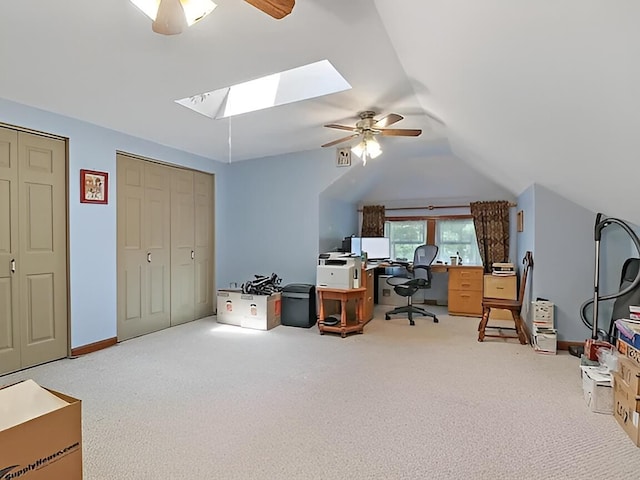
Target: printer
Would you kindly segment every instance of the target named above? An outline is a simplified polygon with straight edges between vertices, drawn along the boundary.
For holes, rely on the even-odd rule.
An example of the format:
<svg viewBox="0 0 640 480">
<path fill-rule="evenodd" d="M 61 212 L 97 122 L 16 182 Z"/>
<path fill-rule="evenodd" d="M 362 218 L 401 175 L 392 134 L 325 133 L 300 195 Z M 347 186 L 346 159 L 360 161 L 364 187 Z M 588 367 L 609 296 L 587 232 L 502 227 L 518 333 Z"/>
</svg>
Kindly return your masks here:
<svg viewBox="0 0 640 480">
<path fill-rule="evenodd" d="M 361 274 L 362 262 L 360 256 L 354 256 L 350 253 L 338 252 L 330 252 L 326 253 L 321 253 L 318 258 L 317 275 L 317 287 L 344 289 L 360 288 L 361 283 Z"/>
</svg>

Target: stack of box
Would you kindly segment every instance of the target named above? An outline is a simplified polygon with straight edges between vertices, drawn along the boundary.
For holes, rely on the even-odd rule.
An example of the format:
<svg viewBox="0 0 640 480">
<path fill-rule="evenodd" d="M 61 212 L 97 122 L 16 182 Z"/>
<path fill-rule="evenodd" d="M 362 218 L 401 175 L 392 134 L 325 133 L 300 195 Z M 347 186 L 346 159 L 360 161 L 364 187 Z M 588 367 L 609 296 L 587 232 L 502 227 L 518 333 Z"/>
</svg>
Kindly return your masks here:
<svg viewBox="0 0 640 480">
<path fill-rule="evenodd" d="M 622 325 L 617 320 L 616 325 L 618 330 L 617 349 L 619 354 L 618 361 L 618 371 L 614 373 L 614 416 L 619 424 L 637 446 L 640 446 L 640 333 L 636 333 L 638 327 L 632 324 Z M 634 306 L 629 308 L 632 315 L 638 312 L 638 307 Z"/>
<path fill-rule="evenodd" d="M 536 352 L 544 354 L 555 354 L 557 349 L 557 331 L 554 324 L 554 303 L 540 300 L 532 302 L 533 312 L 532 320 L 533 334 L 533 345 Z"/>
</svg>

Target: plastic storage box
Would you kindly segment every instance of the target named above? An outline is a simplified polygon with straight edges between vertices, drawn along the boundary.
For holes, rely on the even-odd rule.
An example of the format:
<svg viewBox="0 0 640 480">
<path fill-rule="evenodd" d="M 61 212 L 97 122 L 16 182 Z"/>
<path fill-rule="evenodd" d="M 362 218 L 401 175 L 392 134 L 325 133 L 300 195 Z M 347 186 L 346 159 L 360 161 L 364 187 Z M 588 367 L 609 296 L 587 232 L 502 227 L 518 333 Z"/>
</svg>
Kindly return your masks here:
<svg viewBox="0 0 640 480">
<path fill-rule="evenodd" d="M 316 293 L 314 285 L 306 284 L 289 284 L 283 288 L 282 292 L 281 325 L 309 328 L 315 325 L 317 320 L 316 305 Z"/>
</svg>

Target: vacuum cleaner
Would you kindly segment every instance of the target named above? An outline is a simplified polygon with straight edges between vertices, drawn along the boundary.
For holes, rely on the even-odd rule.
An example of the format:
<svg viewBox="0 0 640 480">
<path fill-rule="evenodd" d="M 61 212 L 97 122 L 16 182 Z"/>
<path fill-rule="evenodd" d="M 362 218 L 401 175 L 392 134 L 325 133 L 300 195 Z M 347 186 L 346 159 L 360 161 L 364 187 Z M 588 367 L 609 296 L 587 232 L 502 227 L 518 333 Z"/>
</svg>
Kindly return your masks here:
<svg viewBox="0 0 640 480">
<path fill-rule="evenodd" d="M 611 217 L 603 217 L 602 213 L 597 213 L 594 229 L 595 250 L 594 293 L 592 298 L 583 303 L 580 309 L 581 320 L 591 331 L 591 338 L 587 339 L 584 346 L 570 347 L 569 350 L 572 355 L 579 357 L 583 354 L 591 360 L 597 360 L 596 355 L 597 350 L 602 347 L 609 347 L 615 343 L 615 319 L 627 317 L 629 305 L 640 305 L 640 258 L 628 258 L 623 265 L 620 283 L 620 290 L 616 293 L 605 295 L 600 295 L 599 286 L 600 262 L 600 247 L 603 229 L 611 225 L 618 225 L 629 235 L 639 255 L 640 255 L 640 240 L 635 232 L 622 220 Z M 615 299 L 611 320 L 607 330 L 598 328 L 598 307 L 600 302 Z M 588 319 L 586 311 L 590 305 L 593 305 L 591 323 Z"/>
</svg>

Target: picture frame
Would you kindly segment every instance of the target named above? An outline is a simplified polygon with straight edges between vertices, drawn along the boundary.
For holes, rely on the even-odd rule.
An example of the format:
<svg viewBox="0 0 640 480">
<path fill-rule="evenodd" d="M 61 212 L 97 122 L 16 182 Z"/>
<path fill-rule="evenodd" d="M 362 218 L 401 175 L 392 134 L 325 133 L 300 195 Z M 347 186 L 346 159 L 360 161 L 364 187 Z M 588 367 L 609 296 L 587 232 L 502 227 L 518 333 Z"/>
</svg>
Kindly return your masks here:
<svg viewBox="0 0 640 480">
<path fill-rule="evenodd" d="M 517 218 L 516 216 L 517 224 L 517 232 L 523 232 L 524 228 L 524 214 L 523 210 L 521 210 L 517 212 Z"/>
<path fill-rule="evenodd" d="M 82 169 L 80 171 L 80 203 L 103 204 L 108 204 L 108 173 L 104 172 Z"/>
<path fill-rule="evenodd" d="M 336 167 L 351 167 L 351 148 L 336 148 Z"/>
</svg>

